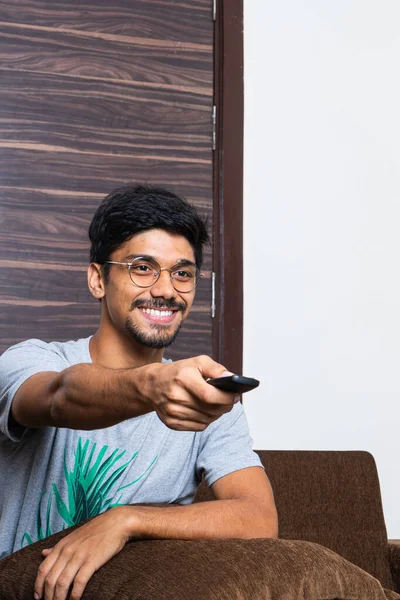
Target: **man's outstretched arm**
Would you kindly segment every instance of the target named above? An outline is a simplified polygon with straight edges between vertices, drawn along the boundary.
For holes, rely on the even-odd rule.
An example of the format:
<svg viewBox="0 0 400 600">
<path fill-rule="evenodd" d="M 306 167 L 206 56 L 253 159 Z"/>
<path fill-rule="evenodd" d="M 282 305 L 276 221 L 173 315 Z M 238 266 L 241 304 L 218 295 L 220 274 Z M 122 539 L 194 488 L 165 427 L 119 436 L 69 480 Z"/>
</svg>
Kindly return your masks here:
<svg viewBox="0 0 400 600">
<path fill-rule="evenodd" d="M 35 598 L 64 600 L 71 585 L 74 586 L 69 600 L 80 600 L 90 576 L 122 549 L 129 540 L 140 539 L 187 539 L 256 538 L 276 537 L 278 533 L 277 515 L 272 492 L 268 479 L 261 467 L 250 467 L 230 474 L 216 481 L 212 487 L 216 500 L 184 506 L 154 507 L 148 506 L 126 506 L 114 508 L 96 517 L 61 540 L 54 548 L 43 551 L 45 558 L 39 570 L 35 585 Z"/>
<path fill-rule="evenodd" d="M 232 409 L 235 399 L 234 394 L 221 391 L 206 383 L 206 379 L 223 376 L 225 368 L 207 356 L 199 356 L 166 364 L 154 363 L 135 368 L 113 369 L 94 364 L 78 364 L 57 372 L 45 371 L 36 373 L 24 382 L 15 394 L 12 404 L 12 417 L 16 423 L 25 428 L 56 427 L 89 430 L 102 429 L 155 410 L 165 425 L 171 429 L 190 431 L 203 431 L 211 423 Z"/>
</svg>

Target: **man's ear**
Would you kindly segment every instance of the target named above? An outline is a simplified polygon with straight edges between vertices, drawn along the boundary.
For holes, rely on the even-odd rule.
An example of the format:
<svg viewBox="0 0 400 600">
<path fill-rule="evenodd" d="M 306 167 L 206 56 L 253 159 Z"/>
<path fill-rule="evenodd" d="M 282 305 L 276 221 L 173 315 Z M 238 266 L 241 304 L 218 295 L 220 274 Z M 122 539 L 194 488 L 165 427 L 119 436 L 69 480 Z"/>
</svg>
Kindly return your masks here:
<svg viewBox="0 0 400 600">
<path fill-rule="evenodd" d="M 104 279 L 102 273 L 102 266 L 96 263 L 91 263 L 88 268 L 88 274 L 87 272 L 88 280 L 88 286 L 91 293 L 95 298 L 100 299 L 105 295 L 104 283 Z"/>
</svg>

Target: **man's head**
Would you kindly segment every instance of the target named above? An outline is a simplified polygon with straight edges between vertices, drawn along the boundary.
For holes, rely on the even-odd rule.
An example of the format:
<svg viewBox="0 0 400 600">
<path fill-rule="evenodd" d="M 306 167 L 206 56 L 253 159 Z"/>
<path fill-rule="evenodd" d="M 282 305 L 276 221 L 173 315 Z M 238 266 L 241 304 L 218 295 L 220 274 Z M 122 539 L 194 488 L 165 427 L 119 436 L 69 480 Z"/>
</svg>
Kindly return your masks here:
<svg viewBox="0 0 400 600">
<path fill-rule="evenodd" d="M 94 297 L 105 299 L 108 320 L 111 325 L 121 333 L 147 347 L 162 348 L 172 343 L 189 312 L 194 298 L 194 289 L 184 280 L 193 276 L 195 281 L 203 260 L 203 246 L 208 240 L 207 226 L 194 207 L 168 190 L 148 185 L 132 185 L 118 189 L 107 196 L 97 209 L 89 229 L 89 235 L 91 242 L 89 276 L 89 286 Z M 111 263 L 131 263 L 135 259 L 132 266 Z M 146 273 L 152 273 L 155 277 L 147 277 Z M 140 257 L 147 257 L 145 262 Z"/>
</svg>

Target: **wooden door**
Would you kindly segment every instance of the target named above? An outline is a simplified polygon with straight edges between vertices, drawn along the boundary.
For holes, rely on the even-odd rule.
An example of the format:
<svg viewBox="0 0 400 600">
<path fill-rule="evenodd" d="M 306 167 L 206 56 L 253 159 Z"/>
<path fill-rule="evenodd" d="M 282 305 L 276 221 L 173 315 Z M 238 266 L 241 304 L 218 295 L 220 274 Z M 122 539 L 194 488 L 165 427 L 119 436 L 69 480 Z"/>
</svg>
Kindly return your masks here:
<svg viewBox="0 0 400 600">
<path fill-rule="evenodd" d="M 213 221 L 212 142 L 213 69 L 213 35 L 212 0 L 193 0 L 186 2 L 167 0 L 7 0 L 0 4 L 0 351 L 21 340 L 36 337 L 47 341 L 77 339 L 92 334 L 99 324 L 99 305 L 88 293 L 86 281 L 89 243 L 86 229 L 100 200 L 114 188 L 132 181 L 161 184 L 186 197 Z M 204 271 L 206 276 L 199 286 L 192 314 L 167 356 L 175 358 L 212 353 L 211 284 L 212 246 L 205 251 Z"/>
</svg>

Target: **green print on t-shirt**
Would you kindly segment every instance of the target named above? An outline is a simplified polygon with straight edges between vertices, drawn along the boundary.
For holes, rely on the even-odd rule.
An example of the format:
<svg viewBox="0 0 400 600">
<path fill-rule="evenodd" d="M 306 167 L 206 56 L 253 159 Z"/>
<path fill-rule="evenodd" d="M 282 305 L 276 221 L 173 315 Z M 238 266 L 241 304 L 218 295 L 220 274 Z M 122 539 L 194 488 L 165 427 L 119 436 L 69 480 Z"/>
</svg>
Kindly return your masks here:
<svg viewBox="0 0 400 600">
<path fill-rule="evenodd" d="M 36 541 L 27 532 L 22 536 L 21 548 L 25 541 L 29 544 L 43 539 L 55 533 L 51 531 L 50 523 L 53 506 L 64 521 L 63 528 L 76 525 L 115 506 L 123 505 L 121 491 L 138 482 L 151 468 L 157 460 L 158 454 L 143 473 L 133 481 L 120 487 L 116 487 L 120 479 L 127 468 L 138 455 L 138 451 L 134 453 L 131 459 L 113 470 L 114 465 L 122 459 L 127 450 L 116 449 L 106 458 L 108 446 L 103 446 L 95 457 L 96 445 L 95 441 L 89 451 L 90 443 L 89 439 L 83 444 L 79 437 L 75 457 L 73 469 L 69 471 L 67 465 L 66 457 L 64 453 L 64 474 L 67 485 L 68 497 L 63 499 L 56 484 L 53 482 L 51 492 L 43 492 L 38 505 L 36 520 Z M 48 494 L 45 522 L 42 524 L 42 502 Z"/>
</svg>

